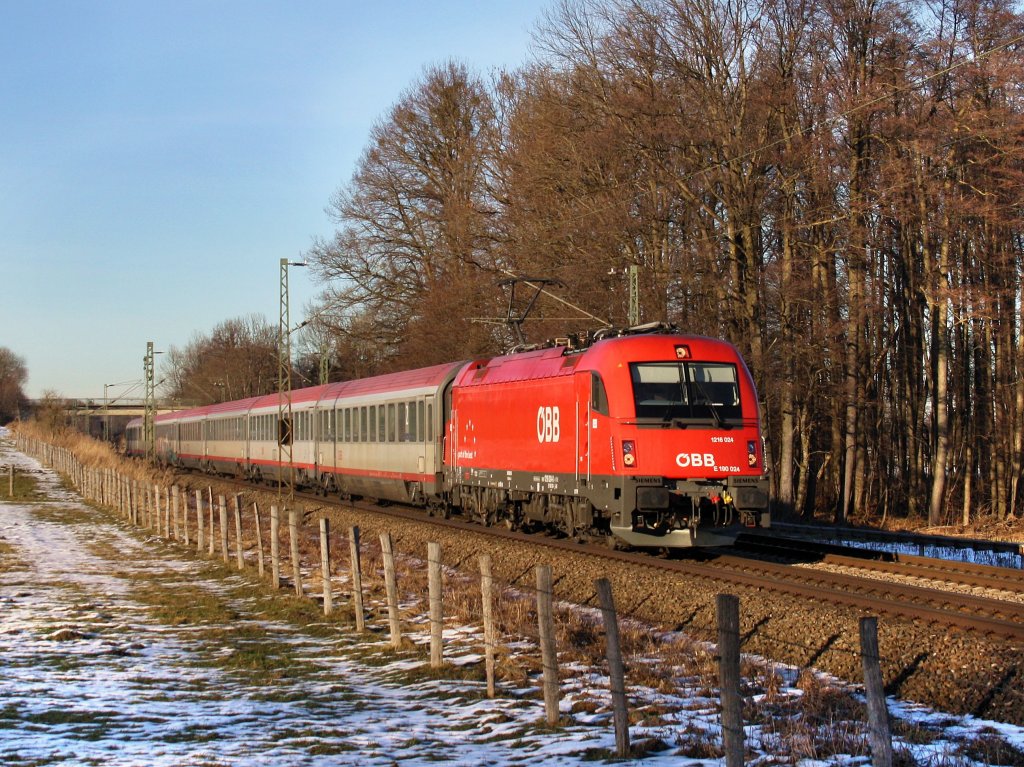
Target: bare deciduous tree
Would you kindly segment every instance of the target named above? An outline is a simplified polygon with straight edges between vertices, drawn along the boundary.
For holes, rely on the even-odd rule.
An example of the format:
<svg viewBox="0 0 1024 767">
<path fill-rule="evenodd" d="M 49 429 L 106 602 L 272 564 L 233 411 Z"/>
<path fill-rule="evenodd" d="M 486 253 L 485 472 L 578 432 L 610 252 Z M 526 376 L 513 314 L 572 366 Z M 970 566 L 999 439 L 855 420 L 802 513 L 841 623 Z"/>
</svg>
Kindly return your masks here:
<svg viewBox="0 0 1024 767">
<path fill-rule="evenodd" d="M 208 336 L 197 333 L 184 348 L 171 347 L 168 354 L 168 382 L 172 397 L 188 403 L 207 404 L 261 395 L 276 390 L 278 379 L 277 330 L 257 314 L 228 320 L 214 328 Z"/>
<path fill-rule="evenodd" d="M 0 425 L 19 417 L 22 409 L 26 403 L 23 387 L 27 379 L 27 369 L 23 359 L 6 347 L 0 347 Z"/>
</svg>

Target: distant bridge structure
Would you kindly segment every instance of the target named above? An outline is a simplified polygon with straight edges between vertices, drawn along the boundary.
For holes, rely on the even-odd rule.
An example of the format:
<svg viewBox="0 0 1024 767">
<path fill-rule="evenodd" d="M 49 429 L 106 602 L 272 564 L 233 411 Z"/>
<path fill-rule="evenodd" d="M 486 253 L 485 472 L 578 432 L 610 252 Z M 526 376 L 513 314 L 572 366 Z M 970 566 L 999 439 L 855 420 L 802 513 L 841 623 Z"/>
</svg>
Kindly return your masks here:
<svg viewBox="0 0 1024 767">
<path fill-rule="evenodd" d="M 78 430 L 97 439 L 103 439 L 105 433 L 109 434 L 109 440 L 117 444 L 124 434 L 127 424 L 133 419 L 143 417 L 145 412 L 145 400 L 141 398 L 128 399 L 123 397 L 105 400 L 101 397 L 84 399 L 67 398 L 63 399 L 64 411 L 70 424 Z M 158 402 L 156 412 L 160 414 L 180 409 L 184 405 Z M 33 409 L 42 402 L 37 400 L 30 403 Z"/>
</svg>

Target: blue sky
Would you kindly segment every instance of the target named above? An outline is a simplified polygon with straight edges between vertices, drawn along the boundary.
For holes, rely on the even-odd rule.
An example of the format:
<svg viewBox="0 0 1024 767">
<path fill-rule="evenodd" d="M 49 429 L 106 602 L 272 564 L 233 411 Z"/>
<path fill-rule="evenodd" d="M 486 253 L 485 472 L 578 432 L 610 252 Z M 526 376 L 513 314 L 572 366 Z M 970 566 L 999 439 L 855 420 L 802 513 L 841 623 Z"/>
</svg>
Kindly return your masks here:
<svg viewBox="0 0 1024 767">
<path fill-rule="evenodd" d="M 482 74 L 528 60 L 532 32 L 549 0 L 435 0 L 431 2 L 260 2 L 256 0 L 161 1 L 0 0 L 0 337 L 0 343 L 25 359 L 30 376 L 25 392 L 35 398 L 48 389 L 69 397 L 102 397 L 104 384 L 141 378 L 147 340 L 159 350 L 182 345 L 226 319 L 255 312 L 277 322 L 279 258 L 299 259 L 317 236 L 329 236 L 333 227 L 324 210 L 333 192 L 349 180 L 372 127 L 430 65 L 454 58 Z M 293 320 L 320 289 L 301 268 L 290 274 Z"/>
</svg>

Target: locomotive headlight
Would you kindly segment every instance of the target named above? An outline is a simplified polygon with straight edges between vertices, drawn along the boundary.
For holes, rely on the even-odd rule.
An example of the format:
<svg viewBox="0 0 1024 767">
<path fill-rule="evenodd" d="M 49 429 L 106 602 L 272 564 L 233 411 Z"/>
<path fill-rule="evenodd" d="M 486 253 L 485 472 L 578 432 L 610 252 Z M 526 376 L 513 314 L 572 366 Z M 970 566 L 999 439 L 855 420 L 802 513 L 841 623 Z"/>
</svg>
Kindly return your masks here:
<svg viewBox="0 0 1024 767">
<path fill-rule="evenodd" d="M 758 460 L 756 446 L 756 441 L 748 441 L 748 466 L 752 468 L 756 467 L 758 464 Z"/>
<path fill-rule="evenodd" d="M 635 442 L 632 440 L 622 440 L 623 465 L 630 468 L 636 467 L 636 461 Z"/>
</svg>

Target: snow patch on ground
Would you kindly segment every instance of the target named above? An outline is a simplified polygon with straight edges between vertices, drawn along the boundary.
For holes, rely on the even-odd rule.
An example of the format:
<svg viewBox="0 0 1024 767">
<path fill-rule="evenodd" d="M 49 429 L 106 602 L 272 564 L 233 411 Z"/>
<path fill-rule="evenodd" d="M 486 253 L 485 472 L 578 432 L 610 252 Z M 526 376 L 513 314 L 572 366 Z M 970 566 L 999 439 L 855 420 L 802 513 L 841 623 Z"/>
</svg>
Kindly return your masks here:
<svg viewBox="0 0 1024 767">
<path fill-rule="evenodd" d="M 266 683 L 196 661 L 203 652 L 230 655 L 245 647 L 210 647 L 195 626 L 160 624 L 133 594 L 134 583 L 155 577 L 229 598 L 241 575 L 218 581 L 205 576 L 203 563 L 164 546 L 148 546 L 138 532 L 89 507 L 52 472 L 2 442 L 0 462 L 32 474 L 48 500 L 37 503 L 0 503 L 0 760 L 6 765 L 237 765 L 263 763 L 286 767 L 305 765 L 470 765 L 517 764 L 576 765 L 614 751 L 607 678 L 598 668 L 574 664 L 563 669 L 561 710 L 568 724 L 554 732 L 543 727 L 544 709 L 535 686 L 502 690 L 498 700 L 486 699 L 482 683 L 449 679 L 408 682 L 408 672 L 425 662 L 388 653 L 384 636 L 374 642 L 372 663 L 366 661 L 368 639 L 337 630 L 330 637 L 314 636 L 291 625 L 259 618 L 259 605 L 236 602 L 234 610 L 279 642 L 285 643 L 304 671 Z M 653 726 L 633 725 L 630 740 L 659 739 L 669 747 L 638 760 L 642 764 L 707 765 L 723 763 L 720 758 L 682 756 L 685 745 L 721 743 L 716 699 L 696 681 L 669 694 L 631 686 L 631 705 L 666 711 Z M 961 742 L 992 732 L 1024 752 L 1023 728 L 943 714 L 892 700 L 889 708 L 895 717 L 936 731 L 936 738 L 924 745 L 897 742 L 896 748 L 920 764 L 977 764 L 957 754 Z M 479 627 L 446 627 L 446 661 L 454 666 L 481 663 Z M 748 763 L 794 763 L 773 758 L 778 736 L 762 726 L 747 726 Z M 843 755 L 798 761 L 802 765 L 869 764 L 866 756 Z M 787 669 L 779 696 L 799 696 L 794 669 Z M 82 512 L 86 521 L 62 519 L 60 512 Z M 421 645 L 429 640 L 422 630 L 413 637 Z"/>
</svg>

